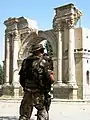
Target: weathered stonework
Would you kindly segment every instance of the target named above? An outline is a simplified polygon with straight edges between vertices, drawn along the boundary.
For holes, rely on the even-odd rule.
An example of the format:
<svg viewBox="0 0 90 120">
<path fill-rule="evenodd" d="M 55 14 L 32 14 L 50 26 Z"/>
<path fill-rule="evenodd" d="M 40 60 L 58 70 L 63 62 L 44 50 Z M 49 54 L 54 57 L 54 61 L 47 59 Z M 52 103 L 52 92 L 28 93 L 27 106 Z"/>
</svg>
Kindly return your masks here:
<svg viewBox="0 0 90 120">
<path fill-rule="evenodd" d="M 73 4 L 69 4 L 61 7 L 56 8 L 55 11 L 56 9 L 56 14 L 53 21 L 53 26 L 57 34 L 58 40 L 58 53 L 57 57 L 58 71 L 57 69 L 58 73 L 57 83 L 54 87 L 54 95 L 56 95 L 57 93 L 55 92 L 57 88 L 59 90 L 56 92 L 59 92 L 63 94 L 63 96 L 65 95 L 64 93 L 66 90 L 69 96 L 67 97 L 69 98 L 73 98 L 73 99 L 75 98 L 74 95 L 75 92 L 76 96 L 77 96 L 76 92 L 77 94 L 77 87 L 78 89 L 75 76 L 75 69 L 74 52 L 74 27 L 76 24 L 76 20 L 77 22 L 80 16 L 81 16 L 81 12 L 76 8 L 75 7 Z M 73 97 L 70 97 L 72 93 Z M 67 35 L 67 38 L 64 37 Z M 64 92 L 60 92 L 61 91 L 63 90 Z M 67 76 L 65 79 L 66 74 Z M 68 89 L 70 91 L 67 91 Z M 58 94 L 59 96 L 57 97 L 61 96 Z M 66 43 L 67 41 L 67 45 Z M 76 16 L 78 17 L 75 17 Z M 63 54 L 64 53 L 66 54 Z"/>
<path fill-rule="evenodd" d="M 76 42 L 76 36 L 81 32 L 77 33 L 78 29 L 76 31 L 75 26 L 76 24 L 82 14 L 73 4 L 69 4 L 54 9 L 56 13 L 53 20 L 53 27 L 51 30 L 41 31 L 38 29 L 36 21 L 32 20 L 30 20 L 24 17 L 16 18 L 10 18 L 3 23 L 6 25 L 5 36 L 5 62 L 4 60 L 5 66 L 5 82 L 3 86 L 4 90 L 4 94 L 7 94 L 7 88 L 12 88 L 13 94 L 16 98 L 23 94 L 22 89 L 20 86 L 18 73 L 20 69 L 22 61 L 22 60 L 30 54 L 31 54 L 32 44 L 37 44 L 43 41 L 43 40 L 47 40 L 49 41 L 53 51 L 53 58 L 55 78 L 55 83 L 53 86 L 53 97 L 55 98 L 68 99 L 84 99 L 86 94 L 85 92 L 86 88 L 84 87 L 83 82 L 85 82 L 85 80 L 83 80 L 82 70 L 83 59 L 85 57 L 89 58 L 90 56 L 82 51 L 77 52 L 78 45 Z M 82 40 L 80 37 L 81 42 L 79 42 L 80 48 L 83 48 L 82 44 Z M 78 78 L 78 68 L 80 71 L 80 78 Z M 79 65 L 78 61 L 80 61 Z M 9 89 L 9 93 L 10 95 L 10 91 Z"/>
</svg>

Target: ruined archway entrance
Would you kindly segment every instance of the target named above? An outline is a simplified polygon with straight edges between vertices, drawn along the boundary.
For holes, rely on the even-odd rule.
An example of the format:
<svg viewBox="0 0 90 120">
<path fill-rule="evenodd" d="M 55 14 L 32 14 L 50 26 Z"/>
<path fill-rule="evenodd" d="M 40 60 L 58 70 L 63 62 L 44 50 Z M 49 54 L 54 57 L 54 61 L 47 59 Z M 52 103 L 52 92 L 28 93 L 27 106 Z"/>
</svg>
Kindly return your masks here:
<svg viewBox="0 0 90 120">
<path fill-rule="evenodd" d="M 18 58 L 21 60 L 25 58 L 27 56 L 29 56 L 27 55 L 31 52 L 32 46 L 33 44 L 37 44 L 43 41 L 44 40 L 48 40 L 52 48 L 53 53 L 53 57 L 56 57 L 57 52 L 56 47 L 57 49 L 56 45 L 57 47 L 57 39 L 52 30 L 48 30 L 50 31 L 39 31 L 37 35 L 35 32 L 30 33 L 27 37 L 23 42 L 21 45 L 20 49 L 19 50 Z"/>
<path fill-rule="evenodd" d="M 48 30 L 50 31 L 39 31 L 37 35 L 35 32 L 30 33 L 27 37 L 23 42 L 19 50 L 18 59 L 18 66 L 20 70 L 21 64 L 23 59 L 25 58 L 30 54 L 31 54 L 32 45 L 35 44 L 42 43 L 40 42 L 44 43 L 42 42 L 46 40 L 49 42 L 52 49 L 52 54 L 53 64 L 55 76 L 55 81 L 57 77 L 57 66 L 56 68 L 57 64 L 57 58 L 56 60 L 57 52 L 57 38 L 54 34 L 52 30 Z"/>
<path fill-rule="evenodd" d="M 37 44 L 45 40 L 49 41 L 50 44 L 52 48 L 54 67 L 54 71 L 57 72 L 55 80 L 57 80 L 56 86 L 55 84 L 54 87 L 54 97 L 59 98 L 69 98 L 77 98 L 77 81 L 75 75 L 76 74 L 75 71 L 74 48 L 75 48 L 74 44 L 75 42 L 74 27 L 79 19 L 81 15 L 81 13 L 73 4 L 70 4 L 56 8 L 55 9 L 55 15 L 53 21 L 53 29 L 51 30 L 43 31 L 39 31 L 36 25 L 36 22 L 23 17 L 17 18 L 10 18 L 3 23 L 6 25 L 5 38 L 6 39 L 5 42 L 5 92 L 7 91 L 6 88 L 8 86 L 12 85 L 14 93 L 17 97 L 17 90 L 19 87 L 19 80 L 18 71 L 20 68 L 22 60 L 29 55 L 33 44 Z M 65 74 L 66 72 L 66 76 L 65 78 Z M 63 94 L 63 93 L 67 93 L 67 94 Z M 66 70 L 67 67 L 67 72 Z M 11 75 L 12 73 L 12 77 Z"/>
</svg>

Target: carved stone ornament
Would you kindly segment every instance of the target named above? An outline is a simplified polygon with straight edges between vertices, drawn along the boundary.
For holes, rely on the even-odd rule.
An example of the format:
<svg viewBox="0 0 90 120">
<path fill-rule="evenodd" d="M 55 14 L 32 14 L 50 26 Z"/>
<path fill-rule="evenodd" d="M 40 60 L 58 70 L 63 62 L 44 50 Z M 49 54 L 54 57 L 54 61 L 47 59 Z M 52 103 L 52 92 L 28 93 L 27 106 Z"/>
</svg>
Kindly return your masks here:
<svg viewBox="0 0 90 120">
<path fill-rule="evenodd" d="M 6 33 L 5 36 L 6 40 L 8 38 L 10 38 L 10 34 L 8 33 Z"/>
<path fill-rule="evenodd" d="M 54 30 L 57 31 L 59 30 L 62 31 L 64 30 L 64 22 L 62 21 L 59 22 L 54 24 Z"/>
<path fill-rule="evenodd" d="M 57 13 L 56 14 L 57 16 L 62 18 L 64 16 L 69 16 L 71 14 L 71 10 L 66 8 L 66 9 L 61 10 L 57 9 Z"/>
<path fill-rule="evenodd" d="M 67 29 L 74 28 L 74 19 L 72 18 L 68 18 L 70 19 L 66 19 L 66 25 Z"/>
<path fill-rule="evenodd" d="M 18 29 L 15 29 L 12 33 L 13 36 L 17 36 L 18 34 Z"/>
<path fill-rule="evenodd" d="M 22 42 L 29 33 L 27 32 L 24 33 L 20 35 L 20 39 Z"/>
<path fill-rule="evenodd" d="M 16 28 L 16 24 L 11 24 L 13 25 L 8 25 L 7 28 L 8 31 L 15 30 Z"/>
<path fill-rule="evenodd" d="M 29 27 L 28 26 L 28 24 L 23 22 L 24 23 L 19 24 L 21 23 L 18 24 L 18 28 L 21 29 Z"/>
</svg>

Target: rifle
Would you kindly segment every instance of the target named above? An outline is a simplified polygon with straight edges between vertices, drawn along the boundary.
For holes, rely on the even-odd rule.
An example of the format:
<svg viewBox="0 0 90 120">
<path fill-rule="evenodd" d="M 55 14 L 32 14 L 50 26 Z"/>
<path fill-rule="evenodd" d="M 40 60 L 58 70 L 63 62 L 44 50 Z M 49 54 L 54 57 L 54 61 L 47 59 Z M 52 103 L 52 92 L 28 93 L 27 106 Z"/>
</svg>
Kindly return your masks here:
<svg viewBox="0 0 90 120">
<path fill-rule="evenodd" d="M 50 94 L 46 92 L 45 94 L 44 92 L 45 99 L 44 103 L 47 111 L 48 113 L 51 103 L 51 95 Z"/>
</svg>

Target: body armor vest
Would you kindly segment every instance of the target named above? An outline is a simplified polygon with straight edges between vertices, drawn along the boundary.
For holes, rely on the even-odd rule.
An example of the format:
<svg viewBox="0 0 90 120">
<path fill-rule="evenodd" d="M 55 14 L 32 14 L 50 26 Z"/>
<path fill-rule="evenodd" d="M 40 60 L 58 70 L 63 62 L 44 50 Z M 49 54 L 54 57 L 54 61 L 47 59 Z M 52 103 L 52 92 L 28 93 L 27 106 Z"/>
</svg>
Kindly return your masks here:
<svg viewBox="0 0 90 120">
<path fill-rule="evenodd" d="M 47 89 L 50 89 L 51 86 L 50 81 L 49 82 L 46 75 L 46 71 L 50 70 L 48 69 L 53 69 L 52 64 L 50 68 L 50 62 L 47 60 L 49 60 L 47 56 L 45 55 L 43 55 L 43 56 L 39 58 L 40 57 L 34 56 L 36 57 L 32 56 L 31 56 L 24 60 L 23 65 L 22 63 L 22 67 L 20 71 L 20 76 L 23 76 L 21 80 L 20 81 L 22 82 L 20 82 L 23 87 L 27 89 L 45 89 L 43 90 Z M 48 83 L 48 87 L 47 85 Z"/>
</svg>

